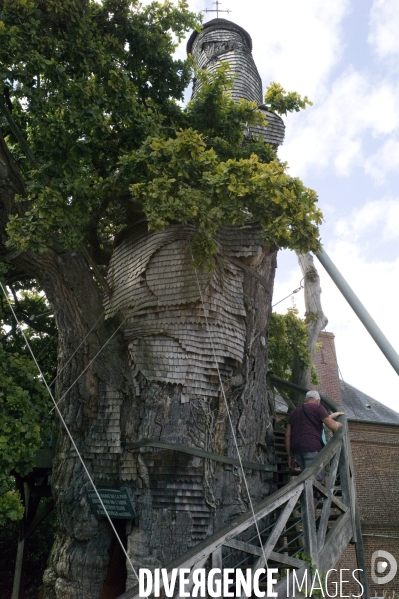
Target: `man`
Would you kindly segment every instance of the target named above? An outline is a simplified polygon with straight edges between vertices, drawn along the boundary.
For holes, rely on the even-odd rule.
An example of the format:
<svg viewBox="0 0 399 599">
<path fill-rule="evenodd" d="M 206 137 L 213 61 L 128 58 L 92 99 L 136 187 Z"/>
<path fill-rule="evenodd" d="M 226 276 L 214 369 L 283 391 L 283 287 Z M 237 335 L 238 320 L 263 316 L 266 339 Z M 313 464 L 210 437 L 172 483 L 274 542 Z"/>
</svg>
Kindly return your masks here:
<svg viewBox="0 0 399 599">
<path fill-rule="evenodd" d="M 298 406 L 291 414 L 286 428 L 285 443 L 290 468 L 295 469 L 295 461 L 303 471 L 317 455 L 323 446 L 322 439 L 323 423 L 333 432 L 342 427 L 341 423 L 334 421 L 337 417 L 344 414 L 344 412 L 336 412 L 329 415 L 324 406 L 320 405 L 320 394 L 316 391 L 308 391 L 305 397 L 305 402 L 302 406 Z M 324 468 L 317 474 L 317 479 L 321 483 L 324 479 Z"/>
</svg>

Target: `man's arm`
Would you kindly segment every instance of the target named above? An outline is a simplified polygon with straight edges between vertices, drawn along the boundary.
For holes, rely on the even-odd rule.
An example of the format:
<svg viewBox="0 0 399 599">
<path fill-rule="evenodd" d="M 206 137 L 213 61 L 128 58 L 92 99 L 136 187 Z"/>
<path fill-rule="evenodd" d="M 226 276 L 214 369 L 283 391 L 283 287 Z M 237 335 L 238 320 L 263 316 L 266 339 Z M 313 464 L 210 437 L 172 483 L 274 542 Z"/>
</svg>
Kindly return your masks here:
<svg viewBox="0 0 399 599">
<path fill-rule="evenodd" d="M 288 465 L 291 470 L 299 470 L 299 468 L 291 452 L 291 445 L 290 441 L 291 435 L 291 425 L 288 423 L 286 427 L 285 440 L 285 446 L 288 457 Z"/>
<path fill-rule="evenodd" d="M 335 420 L 338 416 L 345 415 L 345 412 L 334 412 L 336 413 L 332 413 L 328 416 L 331 418 Z"/>
<path fill-rule="evenodd" d="M 331 417 L 334 415 L 331 415 L 323 419 L 323 423 L 327 426 L 327 428 L 334 432 L 340 428 L 341 426 L 342 428 L 342 423 L 337 422 Z M 336 414 L 335 418 L 336 417 L 341 413 L 334 413 Z"/>
</svg>

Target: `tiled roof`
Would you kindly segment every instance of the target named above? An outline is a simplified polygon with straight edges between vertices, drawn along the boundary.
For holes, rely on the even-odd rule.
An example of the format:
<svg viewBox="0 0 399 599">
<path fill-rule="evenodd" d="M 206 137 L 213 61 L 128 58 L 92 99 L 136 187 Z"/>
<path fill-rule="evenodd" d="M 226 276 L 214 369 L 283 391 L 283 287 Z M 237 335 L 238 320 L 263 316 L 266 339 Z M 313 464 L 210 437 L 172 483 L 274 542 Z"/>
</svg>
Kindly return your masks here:
<svg viewBox="0 0 399 599">
<path fill-rule="evenodd" d="M 203 31 L 208 28 L 214 28 L 215 26 L 220 29 L 230 29 L 239 31 L 243 36 L 247 44 L 250 51 L 252 51 L 252 40 L 250 36 L 247 31 L 240 26 L 235 23 L 223 18 L 219 18 L 217 19 L 213 19 L 203 24 L 203 27 L 201 31 Z M 187 46 L 187 52 L 188 54 L 192 52 L 192 47 L 195 40 L 200 33 L 196 31 L 193 31 L 188 41 Z"/>
<path fill-rule="evenodd" d="M 357 389 L 351 385 L 341 380 L 340 383 L 344 407 L 348 419 L 355 420 L 375 422 L 383 424 L 392 424 L 399 425 L 399 413 L 391 409 Z"/>
</svg>

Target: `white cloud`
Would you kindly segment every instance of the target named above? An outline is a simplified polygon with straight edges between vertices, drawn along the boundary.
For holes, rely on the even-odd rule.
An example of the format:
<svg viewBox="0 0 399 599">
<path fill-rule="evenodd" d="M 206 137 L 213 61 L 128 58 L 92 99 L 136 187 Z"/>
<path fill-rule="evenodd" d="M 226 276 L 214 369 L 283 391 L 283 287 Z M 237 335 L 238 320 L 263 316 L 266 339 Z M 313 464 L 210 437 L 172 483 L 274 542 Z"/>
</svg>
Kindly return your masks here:
<svg viewBox="0 0 399 599">
<path fill-rule="evenodd" d="M 381 185 L 385 183 L 387 175 L 392 172 L 398 172 L 399 166 L 399 142 L 395 139 L 389 139 L 379 147 L 376 153 L 368 158 L 365 163 L 365 172 L 371 176 L 377 184 Z"/>
<path fill-rule="evenodd" d="M 376 166 L 371 171 L 372 161 L 367 159 L 367 136 L 378 137 L 393 133 L 399 128 L 399 113 L 397 109 L 397 86 L 386 81 L 378 83 L 367 74 L 349 67 L 332 83 L 328 94 L 315 106 L 302 114 L 290 118 L 287 127 L 287 141 L 280 151 L 281 156 L 293 166 L 294 172 L 303 176 L 310 167 L 327 168 L 332 166 L 339 176 L 347 176 L 355 166 L 365 166 L 367 173 L 377 177 L 382 167 Z M 381 161 L 375 161 L 379 165 Z"/>
<path fill-rule="evenodd" d="M 335 232 L 337 236 L 343 240 L 349 240 L 356 242 L 365 237 L 372 239 L 374 243 L 379 243 L 388 242 L 393 240 L 399 238 L 399 230 L 397 224 L 399 221 L 399 198 L 386 198 L 381 200 L 371 201 L 366 203 L 359 209 L 355 210 L 344 218 L 338 220 L 335 224 Z"/>
<path fill-rule="evenodd" d="M 329 3 L 312 0 L 301 2 L 294 0 L 279 0 L 279 2 L 252 3 L 256 9 L 256 19 L 251 8 L 251 0 L 243 9 L 241 0 L 236 0 L 231 4 L 236 5 L 237 9 L 232 16 L 236 19 L 239 7 L 242 14 L 236 22 L 243 24 L 254 38 L 254 57 L 265 85 L 273 80 L 281 83 L 286 89 L 295 90 L 316 100 L 332 69 L 342 56 L 343 45 L 341 24 L 350 4 L 348 0 L 339 0 Z"/>
<path fill-rule="evenodd" d="M 330 321 L 329 330 L 335 332 L 338 358 L 344 379 L 381 402 L 399 411 L 399 378 L 362 324 L 322 268 L 318 268 L 325 292 L 323 299 L 323 308 Z M 399 256 L 390 261 L 386 260 L 370 260 L 365 257 L 361 244 L 356 244 L 352 241 L 339 241 L 328 247 L 329 254 L 340 271 L 383 332 L 399 353 L 399 319 L 397 315 L 397 300 L 399 289 Z"/>
<path fill-rule="evenodd" d="M 388 58 L 393 57 L 399 54 L 399 38 L 398 34 L 399 26 L 399 0 L 374 0 L 370 14 L 370 30 L 368 40 L 379 58 Z"/>
</svg>

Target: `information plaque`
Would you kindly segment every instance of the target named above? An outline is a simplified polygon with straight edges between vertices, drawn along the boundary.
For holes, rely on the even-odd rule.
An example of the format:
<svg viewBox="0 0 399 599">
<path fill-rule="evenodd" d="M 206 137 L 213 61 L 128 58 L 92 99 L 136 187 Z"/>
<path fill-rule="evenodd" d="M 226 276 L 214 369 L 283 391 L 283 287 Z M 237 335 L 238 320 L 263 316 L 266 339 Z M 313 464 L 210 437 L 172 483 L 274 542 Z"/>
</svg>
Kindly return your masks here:
<svg viewBox="0 0 399 599">
<path fill-rule="evenodd" d="M 111 518 L 118 519 L 134 519 L 136 515 L 131 495 L 129 489 L 124 487 L 119 489 L 97 489 L 106 510 Z M 91 508 L 95 516 L 98 518 L 106 516 L 106 515 L 98 497 L 94 490 L 88 490 L 88 500 Z"/>
</svg>

